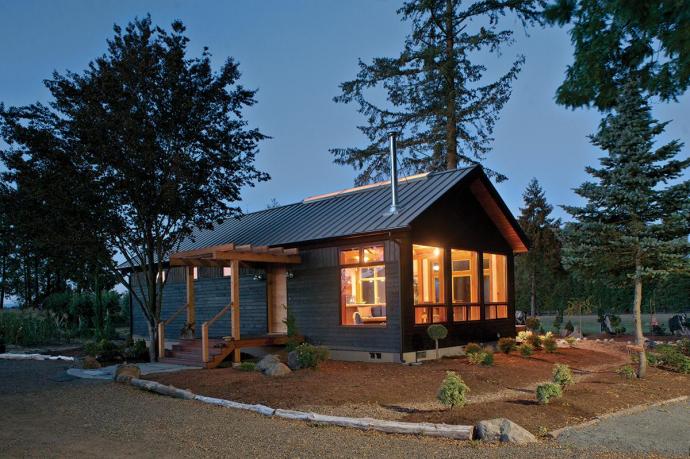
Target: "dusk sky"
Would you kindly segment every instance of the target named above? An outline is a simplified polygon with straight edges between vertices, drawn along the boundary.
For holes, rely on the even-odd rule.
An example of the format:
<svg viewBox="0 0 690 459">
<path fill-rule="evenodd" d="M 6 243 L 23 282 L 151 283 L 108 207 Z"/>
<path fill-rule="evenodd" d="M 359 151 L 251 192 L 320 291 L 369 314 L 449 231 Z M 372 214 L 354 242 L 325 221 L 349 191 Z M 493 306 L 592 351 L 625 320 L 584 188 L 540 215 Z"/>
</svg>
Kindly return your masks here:
<svg viewBox="0 0 690 459">
<path fill-rule="evenodd" d="M 103 53 L 114 23 L 124 25 L 131 19 L 151 13 L 154 23 L 166 27 L 176 18 L 187 26 L 191 55 L 196 56 L 204 45 L 210 47 L 216 70 L 228 55 L 239 61 L 243 85 L 258 89 L 258 104 L 245 112 L 249 122 L 273 138 L 261 143 L 257 166 L 271 175 L 273 180 L 244 191 L 242 209 L 247 211 L 263 209 L 272 198 L 285 205 L 305 197 L 352 186 L 356 171 L 333 163 L 328 148 L 363 145 L 366 139 L 355 127 L 363 121 L 353 105 L 335 104 L 331 99 L 339 93 L 338 84 L 356 76 L 358 58 L 368 61 L 373 57 L 398 55 L 409 27 L 394 13 L 402 1 L 385 0 L 311 1 L 146 1 L 0 1 L 0 101 L 10 106 L 50 100 L 41 80 L 50 76 L 53 70 L 81 72 L 93 58 Z M 600 153 L 591 147 L 586 136 L 594 132 L 601 115 L 593 110 L 570 110 L 554 104 L 554 94 L 573 55 L 566 30 L 555 28 L 532 28 L 528 37 L 518 24 L 509 19 L 506 24 L 516 30 L 516 43 L 498 59 L 484 57 L 490 66 L 488 77 L 495 77 L 521 52 L 527 61 L 495 129 L 495 142 L 485 164 L 507 175 L 510 180 L 496 185 L 513 212 L 518 214 L 523 190 L 532 176 L 537 177 L 547 191 L 547 198 L 556 205 L 577 202 L 571 189 L 585 180 L 584 165 L 594 165 Z M 664 139 L 678 138 L 686 144 L 690 142 L 690 96 L 686 95 L 676 103 L 654 104 L 656 119 L 671 121 Z M 681 156 L 687 157 L 687 145 Z M 555 215 L 564 216 L 559 208 Z"/>
</svg>

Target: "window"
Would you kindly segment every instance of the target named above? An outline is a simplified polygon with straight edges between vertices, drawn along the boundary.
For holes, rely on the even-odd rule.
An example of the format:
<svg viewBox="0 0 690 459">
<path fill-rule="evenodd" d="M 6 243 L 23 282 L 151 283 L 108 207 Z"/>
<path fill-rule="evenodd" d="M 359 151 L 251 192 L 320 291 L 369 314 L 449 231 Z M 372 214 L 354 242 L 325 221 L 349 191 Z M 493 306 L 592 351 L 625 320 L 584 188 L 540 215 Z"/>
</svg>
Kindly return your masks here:
<svg viewBox="0 0 690 459">
<path fill-rule="evenodd" d="M 418 245 L 414 244 L 413 249 L 413 283 L 414 289 L 415 323 L 421 324 L 447 322 L 447 311 L 444 298 L 444 252 L 442 248 Z"/>
<path fill-rule="evenodd" d="M 341 324 L 346 325 L 360 326 L 365 325 L 385 325 L 387 320 L 386 311 L 384 250 L 382 244 L 363 247 L 341 250 L 339 256 L 341 268 Z"/>
<path fill-rule="evenodd" d="M 507 257 L 503 255 L 485 253 L 483 256 L 483 283 L 485 310 L 485 319 L 499 319 L 508 317 L 507 294 Z"/>
<path fill-rule="evenodd" d="M 472 320 L 480 320 L 479 284 L 478 277 L 478 256 L 477 252 L 452 249 L 451 254 L 452 292 L 453 314 L 453 321 L 458 322 Z"/>
</svg>

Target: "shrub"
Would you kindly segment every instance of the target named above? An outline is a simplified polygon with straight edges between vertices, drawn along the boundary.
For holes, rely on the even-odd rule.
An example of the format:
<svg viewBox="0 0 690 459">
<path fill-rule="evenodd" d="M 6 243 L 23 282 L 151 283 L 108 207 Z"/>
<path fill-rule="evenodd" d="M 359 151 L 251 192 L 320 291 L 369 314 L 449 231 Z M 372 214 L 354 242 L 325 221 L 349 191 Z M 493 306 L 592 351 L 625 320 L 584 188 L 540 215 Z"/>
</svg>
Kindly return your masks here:
<svg viewBox="0 0 690 459">
<path fill-rule="evenodd" d="M 532 346 L 528 343 L 522 343 L 518 348 L 518 349 L 520 353 L 523 357 L 529 357 L 532 355 L 534 351 Z"/>
<path fill-rule="evenodd" d="M 571 370 L 568 365 L 564 364 L 556 364 L 553 369 L 553 383 L 557 384 L 563 388 L 574 383 L 573 375 Z"/>
<path fill-rule="evenodd" d="M 148 348 L 145 340 L 141 339 L 127 345 L 123 351 L 123 355 L 126 359 L 131 360 L 147 360 L 149 355 L 148 352 Z"/>
<path fill-rule="evenodd" d="M 301 368 L 309 368 L 316 369 L 321 363 L 329 358 L 329 353 L 328 349 L 322 346 L 315 346 L 308 343 L 303 343 L 296 347 L 295 351 L 297 352 L 297 358 Z"/>
<path fill-rule="evenodd" d="M 241 362 L 239 366 L 238 367 L 239 370 L 244 371 L 251 372 L 256 370 L 256 364 L 253 362 Z"/>
<path fill-rule="evenodd" d="M 656 324 L 652 326 L 652 335 L 657 336 L 665 336 L 666 334 L 665 326 L 662 324 Z"/>
<path fill-rule="evenodd" d="M 285 305 L 281 305 L 286 311 L 286 318 L 282 321 L 286 326 L 286 332 L 288 339 L 286 345 L 286 350 L 289 352 L 294 350 L 301 344 L 298 338 L 299 334 L 297 327 L 296 319 L 291 309 Z"/>
<path fill-rule="evenodd" d="M 494 354 L 491 350 L 485 349 L 486 350 L 480 354 L 483 354 L 484 356 L 481 363 L 486 366 L 493 366 L 494 360 Z"/>
<path fill-rule="evenodd" d="M 6 344 L 28 346 L 58 343 L 66 336 L 66 324 L 64 319 L 50 311 L 41 311 L 33 309 L 13 309 L 11 310 L 0 310 L 0 333 L 4 338 Z"/>
<path fill-rule="evenodd" d="M 107 339 L 104 338 L 99 341 L 87 343 L 84 347 L 86 354 L 90 356 L 97 357 L 99 361 L 111 361 L 122 356 L 121 350 L 113 343 Z"/>
<path fill-rule="evenodd" d="M 482 351 L 482 347 L 479 344 L 475 343 L 469 343 L 465 346 L 464 350 L 465 354 L 469 355 L 474 353 L 478 353 Z"/>
<path fill-rule="evenodd" d="M 526 320 L 526 326 L 529 330 L 536 331 L 540 329 L 541 328 L 541 324 L 540 320 L 536 317 L 528 317 Z"/>
<path fill-rule="evenodd" d="M 625 365 L 617 370 L 616 373 L 625 378 L 629 380 L 631 380 L 635 378 L 636 377 L 636 373 L 634 369 L 629 365 Z"/>
<path fill-rule="evenodd" d="M 437 395 L 437 399 L 443 404 L 451 409 L 456 406 L 463 406 L 466 401 L 466 395 L 470 390 L 470 389 L 456 372 L 449 371 L 442 382 Z"/>
<path fill-rule="evenodd" d="M 439 340 L 447 338 L 448 331 L 446 327 L 440 324 L 431 324 L 427 329 L 427 333 L 430 338 L 435 341 L 436 355 L 437 360 L 439 356 L 438 354 Z"/>
<path fill-rule="evenodd" d="M 664 344 L 656 347 L 653 352 L 648 353 L 648 360 L 651 366 L 659 366 L 669 370 L 687 374 L 690 374 L 690 357 L 685 356 L 678 347 L 666 344 Z"/>
<path fill-rule="evenodd" d="M 575 347 L 574 346 L 577 341 L 577 340 L 575 337 L 569 336 L 565 338 L 566 343 L 571 347 Z"/>
<path fill-rule="evenodd" d="M 483 352 L 474 352 L 467 354 L 469 364 L 478 365 L 482 363 L 485 357 L 485 353 Z"/>
<path fill-rule="evenodd" d="M 516 347 L 516 343 L 515 339 L 511 338 L 500 338 L 498 341 L 498 347 L 500 351 L 506 354 L 510 354 Z"/>
<path fill-rule="evenodd" d="M 536 398 L 540 404 L 548 404 L 550 400 L 554 398 L 558 398 L 562 396 L 562 390 L 560 385 L 553 383 L 546 383 L 538 386 L 536 390 Z"/>
<path fill-rule="evenodd" d="M 677 345 L 677 349 L 684 355 L 690 357 L 690 339 L 688 338 L 684 338 L 678 342 Z"/>
<path fill-rule="evenodd" d="M 526 342 L 533 333 L 530 331 L 519 331 L 517 337 L 517 341 L 522 342 Z"/>
<path fill-rule="evenodd" d="M 552 336 L 546 336 L 541 340 L 544 348 L 547 353 L 552 353 L 556 352 L 557 348 L 557 343 L 556 339 Z"/>
<path fill-rule="evenodd" d="M 573 333 L 575 329 L 575 328 L 571 320 L 567 320 L 569 321 L 565 324 L 564 329 L 568 331 L 568 333 Z"/>
<path fill-rule="evenodd" d="M 534 333 L 528 337 L 526 341 L 533 349 L 534 350 L 538 350 L 542 349 L 542 339 L 538 334 Z"/>
</svg>

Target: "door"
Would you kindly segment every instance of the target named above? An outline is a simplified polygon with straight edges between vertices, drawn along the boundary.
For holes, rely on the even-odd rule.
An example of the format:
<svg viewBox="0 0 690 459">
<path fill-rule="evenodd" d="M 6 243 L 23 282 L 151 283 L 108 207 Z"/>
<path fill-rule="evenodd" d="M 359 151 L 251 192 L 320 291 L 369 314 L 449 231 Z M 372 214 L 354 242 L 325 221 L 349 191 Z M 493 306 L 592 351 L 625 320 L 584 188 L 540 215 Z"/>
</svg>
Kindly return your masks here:
<svg viewBox="0 0 690 459">
<path fill-rule="evenodd" d="M 268 325 L 269 333 L 279 334 L 283 334 L 287 333 L 287 328 L 284 322 L 287 316 L 287 270 L 285 266 L 272 266 L 268 272 Z"/>
</svg>

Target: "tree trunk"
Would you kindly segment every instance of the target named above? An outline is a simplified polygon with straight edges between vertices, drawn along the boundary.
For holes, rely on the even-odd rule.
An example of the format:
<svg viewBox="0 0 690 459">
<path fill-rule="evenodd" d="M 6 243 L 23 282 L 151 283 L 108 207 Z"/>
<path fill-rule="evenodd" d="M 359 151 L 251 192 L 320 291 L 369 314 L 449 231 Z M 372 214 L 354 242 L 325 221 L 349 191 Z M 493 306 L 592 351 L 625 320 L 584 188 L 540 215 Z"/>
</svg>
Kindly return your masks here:
<svg viewBox="0 0 690 459">
<path fill-rule="evenodd" d="M 636 345 L 640 348 L 639 357 L 638 378 L 643 378 L 646 376 L 647 364 L 646 354 L 644 349 L 645 339 L 643 335 L 641 310 L 642 296 L 642 268 L 638 254 L 636 261 L 636 272 L 634 282 L 635 286 L 634 291 L 634 312 L 635 337 Z"/>
<path fill-rule="evenodd" d="M 530 298 L 531 316 L 534 317 L 536 316 L 536 279 L 535 270 L 531 268 L 530 273 Z"/>
<path fill-rule="evenodd" d="M 447 117 L 446 122 L 446 136 L 447 152 L 446 165 L 448 170 L 452 170 L 457 168 L 457 130 L 456 107 L 456 94 L 455 89 L 456 71 L 454 51 L 454 17 L 453 4 L 452 0 L 446 0 L 445 23 L 445 35 L 446 39 L 445 60 L 446 94 Z"/>
<path fill-rule="evenodd" d="M 149 356 L 150 362 L 156 362 L 158 359 L 158 323 L 153 323 L 153 324 L 149 321 L 147 321 L 149 332 L 150 343 L 149 350 Z"/>
<path fill-rule="evenodd" d="M 435 344 L 436 352 L 435 350 L 436 355 L 435 356 L 438 361 L 439 357 L 439 344 L 438 340 L 435 340 Z"/>
</svg>

